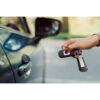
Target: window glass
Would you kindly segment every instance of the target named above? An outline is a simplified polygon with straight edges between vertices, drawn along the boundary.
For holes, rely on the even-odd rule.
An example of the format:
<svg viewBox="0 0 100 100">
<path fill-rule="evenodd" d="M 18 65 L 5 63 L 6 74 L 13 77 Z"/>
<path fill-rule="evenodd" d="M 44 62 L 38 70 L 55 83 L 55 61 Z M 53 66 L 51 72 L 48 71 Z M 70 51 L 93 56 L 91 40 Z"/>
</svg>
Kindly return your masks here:
<svg viewBox="0 0 100 100">
<path fill-rule="evenodd" d="M 9 75 L 7 73 L 11 74 L 10 71 L 11 71 L 11 67 L 5 54 L 2 48 L 1 43 L 0 46 L 0 81 L 3 74 L 4 75 Z"/>
<path fill-rule="evenodd" d="M 0 24 L 2 24 L 3 25 L 11 28 L 21 32 L 24 34 L 26 34 L 30 36 L 30 37 L 34 37 L 35 35 L 35 21 L 36 17 L 0 17 Z"/>
</svg>

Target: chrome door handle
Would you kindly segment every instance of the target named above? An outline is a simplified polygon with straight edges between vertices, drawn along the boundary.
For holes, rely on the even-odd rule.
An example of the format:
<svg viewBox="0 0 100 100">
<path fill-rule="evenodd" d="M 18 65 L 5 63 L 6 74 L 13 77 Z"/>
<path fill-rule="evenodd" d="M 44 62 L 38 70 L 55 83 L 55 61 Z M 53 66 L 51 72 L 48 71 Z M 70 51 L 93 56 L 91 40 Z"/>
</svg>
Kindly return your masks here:
<svg viewBox="0 0 100 100">
<path fill-rule="evenodd" d="M 21 76 L 25 74 L 29 69 L 30 71 L 30 61 L 31 61 L 29 56 L 25 55 L 23 55 L 22 58 L 22 62 L 18 67 L 17 72 L 18 70 L 18 75 Z"/>
</svg>

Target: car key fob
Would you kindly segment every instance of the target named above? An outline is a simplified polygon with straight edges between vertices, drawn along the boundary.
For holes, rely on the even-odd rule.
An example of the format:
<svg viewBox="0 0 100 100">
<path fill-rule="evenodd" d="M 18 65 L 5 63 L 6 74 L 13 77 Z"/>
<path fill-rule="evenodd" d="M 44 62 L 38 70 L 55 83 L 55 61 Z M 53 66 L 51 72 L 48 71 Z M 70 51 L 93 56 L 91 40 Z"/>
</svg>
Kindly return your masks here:
<svg viewBox="0 0 100 100">
<path fill-rule="evenodd" d="M 60 50 L 58 53 L 59 57 L 62 58 L 66 57 L 75 56 L 79 55 L 79 54 L 81 50 L 77 49 L 72 50 L 71 52 L 67 53 L 67 50 Z M 87 71 L 88 69 L 84 60 L 82 56 L 80 56 L 82 55 L 78 56 L 77 60 L 79 68 L 80 71 L 83 72 Z"/>
<path fill-rule="evenodd" d="M 83 57 L 81 56 L 80 56 L 77 58 L 79 69 L 82 73 L 83 72 L 87 71 L 88 69 L 85 62 Z"/>
<path fill-rule="evenodd" d="M 75 56 L 79 54 L 80 50 L 79 49 L 75 49 L 71 51 L 72 52 L 67 53 L 67 50 L 60 50 L 58 53 L 59 57 L 62 58 L 66 57 Z"/>
</svg>

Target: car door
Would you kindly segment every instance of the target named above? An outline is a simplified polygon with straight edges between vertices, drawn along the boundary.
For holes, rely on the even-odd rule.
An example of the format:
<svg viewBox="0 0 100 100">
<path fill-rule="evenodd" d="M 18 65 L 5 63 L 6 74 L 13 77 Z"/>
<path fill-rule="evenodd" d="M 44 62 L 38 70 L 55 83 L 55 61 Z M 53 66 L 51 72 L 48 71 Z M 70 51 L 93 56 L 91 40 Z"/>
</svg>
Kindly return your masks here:
<svg viewBox="0 0 100 100">
<path fill-rule="evenodd" d="M 37 46 L 33 45 L 30 45 L 23 48 L 22 49 L 15 52 L 11 52 L 5 49 L 4 49 L 6 56 L 7 54 L 8 60 L 9 60 L 12 67 L 13 75 L 14 73 L 15 82 L 19 83 L 20 82 L 33 82 L 31 83 L 36 82 L 43 82 L 44 65 L 44 51 L 42 46 L 41 44 Z M 7 39 L 12 33 L 15 34 L 20 34 L 20 32 L 17 32 L 6 27 L 2 27 L 4 28 L 0 28 L 0 33 L 1 37 L 0 38 L 3 46 L 4 43 Z M 23 64 L 23 59 L 30 59 L 29 62 L 25 63 L 25 61 Z"/>
<path fill-rule="evenodd" d="M 13 67 L 14 75 L 15 73 L 16 82 L 18 83 L 22 82 L 20 83 L 40 83 L 44 82 L 44 75 L 45 71 L 44 73 L 45 67 L 45 56 L 43 48 L 41 44 L 39 44 L 37 48 L 30 46 L 28 46 L 24 48 L 19 51 L 15 52 L 11 52 L 7 53 L 8 56 Z M 31 60 L 27 63 L 22 63 L 23 58 L 24 56 L 26 60 L 28 58 Z M 8 52 L 7 50 L 6 52 Z"/>
<path fill-rule="evenodd" d="M 43 38 L 45 37 L 57 35 L 59 32 L 61 28 L 61 24 L 60 21 L 54 19 L 42 18 L 37 18 L 35 24 L 35 37 L 29 39 L 26 35 L 21 35 L 22 33 L 18 31 L 16 31 L 10 28 L 5 27 L 0 25 L 0 33 L 3 47 L 5 48 L 5 51 L 10 62 L 11 63 L 15 78 L 15 81 L 18 82 L 45 82 L 45 63 L 46 65 L 45 58 L 45 54 L 43 46 L 40 44 L 39 46 L 39 41 Z M 27 46 L 23 44 L 26 44 L 29 43 Z"/>
</svg>

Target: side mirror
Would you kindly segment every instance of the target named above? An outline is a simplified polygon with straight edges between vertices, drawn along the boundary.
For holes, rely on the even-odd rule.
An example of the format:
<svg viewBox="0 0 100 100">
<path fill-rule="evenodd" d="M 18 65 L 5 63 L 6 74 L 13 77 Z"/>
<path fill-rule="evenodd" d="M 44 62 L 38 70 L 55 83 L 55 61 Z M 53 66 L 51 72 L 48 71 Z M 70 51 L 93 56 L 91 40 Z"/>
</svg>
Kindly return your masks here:
<svg viewBox="0 0 100 100">
<path fill-rule="evenodd" d="M 51 36 L 57 35 L 60 31 L 61 29 L 61 22 L 59 20 L 47 18 L 37 18 L 35 24 L 35 33 L 36 37 L 42 37 L 40 38 Z"/>
<path fill-rule="evenodd" d="M 19 50 L 28 45 L 36 45 L 40 40 L 42 38 L 50 36 L 53 36 L 59 33 L 61 29 L 61 22 L 57 20 L 53 19 L 45 18 L 37 18 L 35 24 L 35 35 L 37 35 L 33 38 L 28 38 L 24 36 L 18 34 L 12 33 L 11 34 L 4 43 L 3 46 L 6 50 L 13 52 L 15 52 Z"/>
</svg>

